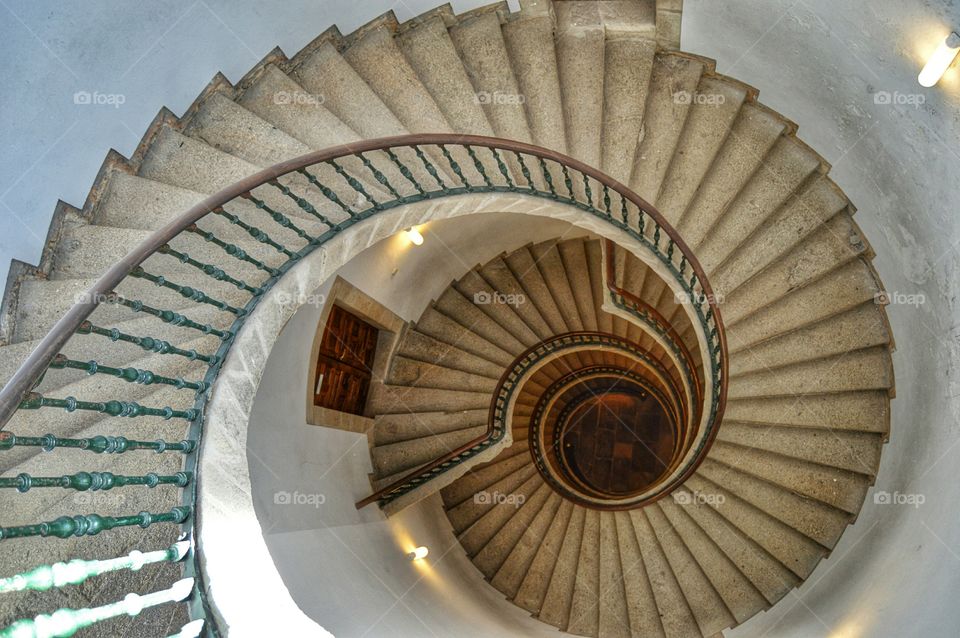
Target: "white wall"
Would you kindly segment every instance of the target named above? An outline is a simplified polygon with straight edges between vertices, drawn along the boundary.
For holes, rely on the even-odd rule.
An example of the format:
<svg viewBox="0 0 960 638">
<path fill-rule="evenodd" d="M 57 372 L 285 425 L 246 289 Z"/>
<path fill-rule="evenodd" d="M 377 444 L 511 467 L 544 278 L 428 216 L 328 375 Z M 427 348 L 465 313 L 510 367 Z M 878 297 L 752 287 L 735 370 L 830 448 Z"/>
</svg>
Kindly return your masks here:
<svg viewBox="0 0 960 638">
<path fill-rule="evenodd" d="M 369 636 L 556 636 L 556 630 L 533 619 L 484 582 L 453 535 L 437 496 L 419 503 L 387 521 L 376 505 L 357 511 L 353 503 L 370 494 L 370 459 L 365 436 L 306 424 L 303 412 L 305 385 L 311 346 L 323 306 L 304 306 L 284 328 L 270 356 L 255 401 L 248 436 L 248 456 L 255 506 L 269 549 L 292 596 L 304 612 L 338 637 Z M 564 222 L 522 215 L 490 214 L 434 222 L 424 227 L 425 243 L 415 249 L 397 235 L 369 249 L 336 273 L 405 318 L 416 319 L 431 299 L 472 266 L 523 244 L 501 238 L 524 238 L 524 242 L 583 234 Z M 425 561 L 413 563 L 404 555 L 418 545 L 426 545 L 431 553 Z M 300 505 L 275 503 L 276 493 L 302 494 Z M 329 280 L 317 289 L 317 300 L 329 290 Z"/>
</svg>

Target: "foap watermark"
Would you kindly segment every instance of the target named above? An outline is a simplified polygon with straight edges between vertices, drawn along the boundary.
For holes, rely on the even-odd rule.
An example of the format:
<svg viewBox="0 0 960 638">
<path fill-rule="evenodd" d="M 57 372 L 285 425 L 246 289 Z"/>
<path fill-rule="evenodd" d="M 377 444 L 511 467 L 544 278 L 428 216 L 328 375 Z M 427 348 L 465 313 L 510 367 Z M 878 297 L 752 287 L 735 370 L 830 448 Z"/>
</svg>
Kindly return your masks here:
<svg viewBox="0 0 960 638">
<path fill-rule="evenodd" d="M 291 492 L 285 491 L 279 491 L 274 493 L 274 505 L 296 505 L 301 506 L 306 505 L 318 508 L 325 503 L 326 498 L 324 494 L 318 493 L 302 493 L 298 491 Z"/>
<path fill-rule="evenodd" d="M 685 491 L 677 491 L 672 494 L 675 503 L 682 505 L 701 504 L 713 506 L 721 506 L 725 501 L 725 496 L 721 494 L 717 494 L 693 493 Z"/>
<path fill-rule="evenodd" d="M 276 105 L 295 105 L 318 106 L 322 105 L 325 100 L 323 95 L 309 93 L 302 91 L 276 91 L 273 96 L 273 100 Z"/>
<path fill-rule="evenodd" d="M 485 490 L 474 494 L 474 503 L 482 505 L 511 505 L 517 508 L 523 505 L 526 499 L 525 495 L 521 494 L 506 493 L 502 493 L 498 491 L 489 492 Z"/>
<path fill-rule="evenodd" d="M 684 105 L 694 105 L 717 106 L 724 104 L 726 99 L 725 95 L 717 93 L 690 92 L 685 90 L 680 90 L 672 94 L 674 103 Z"/>
<path fill-rule="evenodd" d="M 918 508 L 925 503 L 925 495 L 917 493 L 903 493 L 896 491 L 892 493 L 883 490 L 879 490 L 874 493 L 874 503 L 878 505 L 906 505 Z"/>
<path fill-rule="evenodd" d="M 481 305 L 502 304 L 517 307 L 525 302 L 525 296 L 521 293 L 503 293 L 496 291 L 492 293 L 485 291 L 481 291 L 474 294 L 474 304 Z"/>
<path fill-rule="evenodd" d="M 897 291 L 878 291 L 874 296 L 874 301 L 876 305 L 903 305 L 917 307 L 926 303 L 926 298 L 924 293 L 904 293 Z"/>
<path fill-rule="evenodd" d="M 73 104 L 78 105 L 105 106 L 112 106 L 119 109 L 125 102 L 126 98 L 124 94 L 114 93 L 102 93 L 98 91 L 88 92 L 90 91 L 81 90 L 73 94 Z"/>
<path fill-rule="evenodd" d="M 688 305 L 692 304 L 701 305 L 704 303 L 709 303 L 712 305 L 720 305 L 724 303 L 726 297 L 721 293 L 717 292 L 706 294 L 702 292 L 698 293 L 694 293 L 685 291 L 675 291 L 674 298 L 675 303 L 683 305 Z"/>
<path fill-rule="evenodd" d="M 890 92 L 881 90 L 874 93 L 873 100 L 875 104 L 880 105 L 903 106 L 911 106 L 917 109 L 926 102 L 926 96 L 922 93 L 904 93 L 897 91 Z"/>
<path fill-rule="evenodd" d="M 520 105 L 524 104 L 526 100 L 525 95 L 509 93 L 498 91 L 488 92 L 490 91 L 479 91 L 473 95 L 474 103 L 479 104 L 508 105 Z"/>
<path fill-rule="evenodd" d="M 288 292 L 281 291 L 276 294 L 276 300 L 281 306 L 298 308 L 302 306 L 322 307 L 326 302 L 326 295 L 318 293 L 293 294 Z"/>
<path fill-rule="evenodd" d="M 92 293 L 89 291 L 84 291 L 74 295 L 74 304 L 102 304 L 114 301 L 119 297 L 111 293 Z"/>
<path fill-rule="evenodd" d="M 126 498 L 124 494 L 115 492 L 104 492 L 94 493 L 87 491 L 83 491 L 75 494 L 72 499 L 74 504 L 80 506 L 96 505 L 98 507 L 112 506 L 121 507 L 126 505 Z"/>
</svg>

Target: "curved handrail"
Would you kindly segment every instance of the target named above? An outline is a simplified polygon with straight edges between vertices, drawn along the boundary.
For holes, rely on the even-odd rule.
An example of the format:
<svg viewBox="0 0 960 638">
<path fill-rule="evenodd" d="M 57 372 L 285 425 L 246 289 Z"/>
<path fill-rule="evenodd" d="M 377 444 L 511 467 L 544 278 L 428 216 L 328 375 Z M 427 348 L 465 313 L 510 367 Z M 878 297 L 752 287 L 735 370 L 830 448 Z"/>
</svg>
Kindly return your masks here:
<svg viewBox="0 0 960 638">
<path fill-rule="evenodd" d="M 107 270 L 81 299 L 63 315 L 0 391 L 0 451 L 28 445 L 48 451 L 61 447 L 111 453 L 132 450 L 178 451 L 185 454 L 187 470 L 195 469 L 203 434 L 204 407 L 238 330 L 266 293 L 297 261 L 352 225 L 388 209 L 428 200 L 475 193 L 505 193 L 543 198 L 580 209 L 625 232 L 651 250 L 684 290 L 695 293 L 693 308 L 705 337 L 713 383 L 709 426 L 718 423 L 724 411 L 727 387 L 727 347 L 723 324 L 704 270 L 683 240 L 658 211 L 618 181 L 573 158 L 535 145 L 489 137 L 446 134 L 417 134 L 367 140 L 317 151 L 268 167 L 202 200 L 155 232 Z M 113 338 L 115 333 L 86 322 L 102 303 L 121 305 L 174 325 L 181 325 L 221 337 L 215 354 L 200 357 L 209 364 L 202 382 L 188 382 L 130 368 L 122 369 L 55 358 L 75 334 L 96 334 Z M 73 439 L 54 436 L 16 436 L 5 430 L 16 410 L 48 407 L 94 411 L 115 416 L 147 416 L 184 419 L 190 423 L 190 439 L 179 443 L 136 441 L 110 436 Z M 163 383 L 197 391 L 194 410 L 143 407 L 132 401 L 83 401 L 72 397 L 49 399 L 33 391 L 51 367 L 79 367 L 91 374 L 107 374 L 132 383 Z M 34 525 L 0 528 L 0 538 L 81 532 L 92 534 L 118 526 L 173 522 L 193 532 L 197 482 L 186 471 L 182 491 L 183 506 L 166 513 L 118 517 L 80 516 Z M 159 310 L 123 296 L 115 289 L 128 278 L 149 281 L 199 303 L 211 304 L 232 317 L 230 327 L 222 330 L 198 324 L 170 310 Z M 180 260 L 219 282 L 236 284 L 251 296 L 245 304 L 230 306 L 191 287 L 175 284 L 140 267 L 149 257 L 162 254 Z M 185 233 L 199 234 L 234 258 L 252 263 L 270 275 L 255 287 L 233 278 L 214 264 L 203 264 L 172 248 L 168 243 Z M 209 216 L 221 218 L 284 255 L 287 260 L 275 267 L 265 265 L 196 224 Z M 222 207 L 240 200 L 263 211 L 277 226 L 307 242 L 293 252 L 243 220 L 246 208 L 233 215 Z M 251 192 L 267 185 L 281 190 L 286 206 L 297 205 L 294 221 L 304 217 L 327 226 L 317 235 L 306 232 Z M 297 193 L 304 189 L 323 200 L 319 211 Z M 206 615 L 202 590 L 192 601 L 197 616 Z M 201 576 L 196 557 L 191 551 L 186 574 Z M 118 335 L 147 349 L 146 342 L 170 346 L 152 339 Z M 346 192 L 359 203 L 344 203 L 336 194 Z M 170 348 L 177 356 L 198 355 Z M 364 189 L 371 184 L 379 202 Z M 319 179 L 308 168 L 326 172 Z M 130 480 L 157 480 L 154 475 Z M 716 434 L 715 426 L 701 446 Z"/>
</svg>

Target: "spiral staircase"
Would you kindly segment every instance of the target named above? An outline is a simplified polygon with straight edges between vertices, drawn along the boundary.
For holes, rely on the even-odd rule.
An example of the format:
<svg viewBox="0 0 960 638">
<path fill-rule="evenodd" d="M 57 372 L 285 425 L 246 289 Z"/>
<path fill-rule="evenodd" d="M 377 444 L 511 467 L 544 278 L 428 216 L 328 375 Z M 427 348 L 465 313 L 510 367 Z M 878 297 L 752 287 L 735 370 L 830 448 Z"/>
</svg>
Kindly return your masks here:
<svg viewBox="0 0 960 638">
<path fill-rule="evenodd" d="M 804 581 L 854 521 L 878 470 L 894 388 L 891 336 L 869 247 L 823 159 L 797 139 L 793 123 L 758 102 L 756 89 L 715 72 L 712 61 L 679 51 L 680 1 L 534 1 L 513 14 L 504 2 L 456 15 L 446 5 L 401 24 L 389 13 L 345 36 L 332 27 L 290 59 L 276 49 L 235 85 L 219 74 L 180 118 L 163 109 L 130 159 L 110 152 L 82 208 L 58 205 L 39 266 L 15 263 L 2 301 L 1 488 L 6 488 L 0 555 L 0 636 L 219 635 L 218 620 L 204 586 L 203 539 L 195 534 L 206 409 L 237 336 L 270 288 L 326 242 L 386 210 L 454 197 L 522 195 L 569 207 L 623 232 L 624 244 L 590 233 L 524 246 L 463 273 L 404 329 L 370 398 L 372 494 L 358 505 L 379 504 L 388 515 L 439 490 L 453 533 L 492 587 L 545 623 L 584 636 L 712 636 L 767 609 Z M 608 413 L 612 394 L 662 410 L 662 420 L 642 444 L 605 442 L 599 430 L 569 438 L 586 404 Z M 647 452 L 663 465 L 615 488 L 612 476 Z M 598 469 L 566 449 L 587 440 L 608 465 Z"/>
</svg>

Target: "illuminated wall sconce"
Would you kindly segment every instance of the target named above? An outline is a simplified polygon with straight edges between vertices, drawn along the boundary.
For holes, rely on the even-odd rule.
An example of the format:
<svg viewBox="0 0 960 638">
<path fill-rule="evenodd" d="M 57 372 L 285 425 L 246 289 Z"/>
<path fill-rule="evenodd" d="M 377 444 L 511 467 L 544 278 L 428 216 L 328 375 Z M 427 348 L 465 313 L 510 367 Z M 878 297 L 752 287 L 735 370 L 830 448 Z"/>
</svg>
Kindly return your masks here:
<svg viewBox="0 0 960 638">
<path fill-rule="evenodd" d="M 930 57 L 920 73 L 918 77 L 919 84 L 925 87 L 932 87 L 939 81 L 950 66 L 960 50 L 960 35 L 952 31 L 938 47 Z"/>
<path fill-rule="evenodd" d="M 404 233 L 406 237 L 413 245 L 418 246 L 422 245 L 424 241 L 424 238 L 417 228 L 412 227 L 405 230 Z"/>
<path fill-rule="evenodd" d="M 407 554 L 408 558 L 412 561 L 416 560 L 420 560 L 424 558 L 428 555 L 429 551 L 427 547 L 423 546 L 419 546 L 412 551 Z"/>
</svg>

